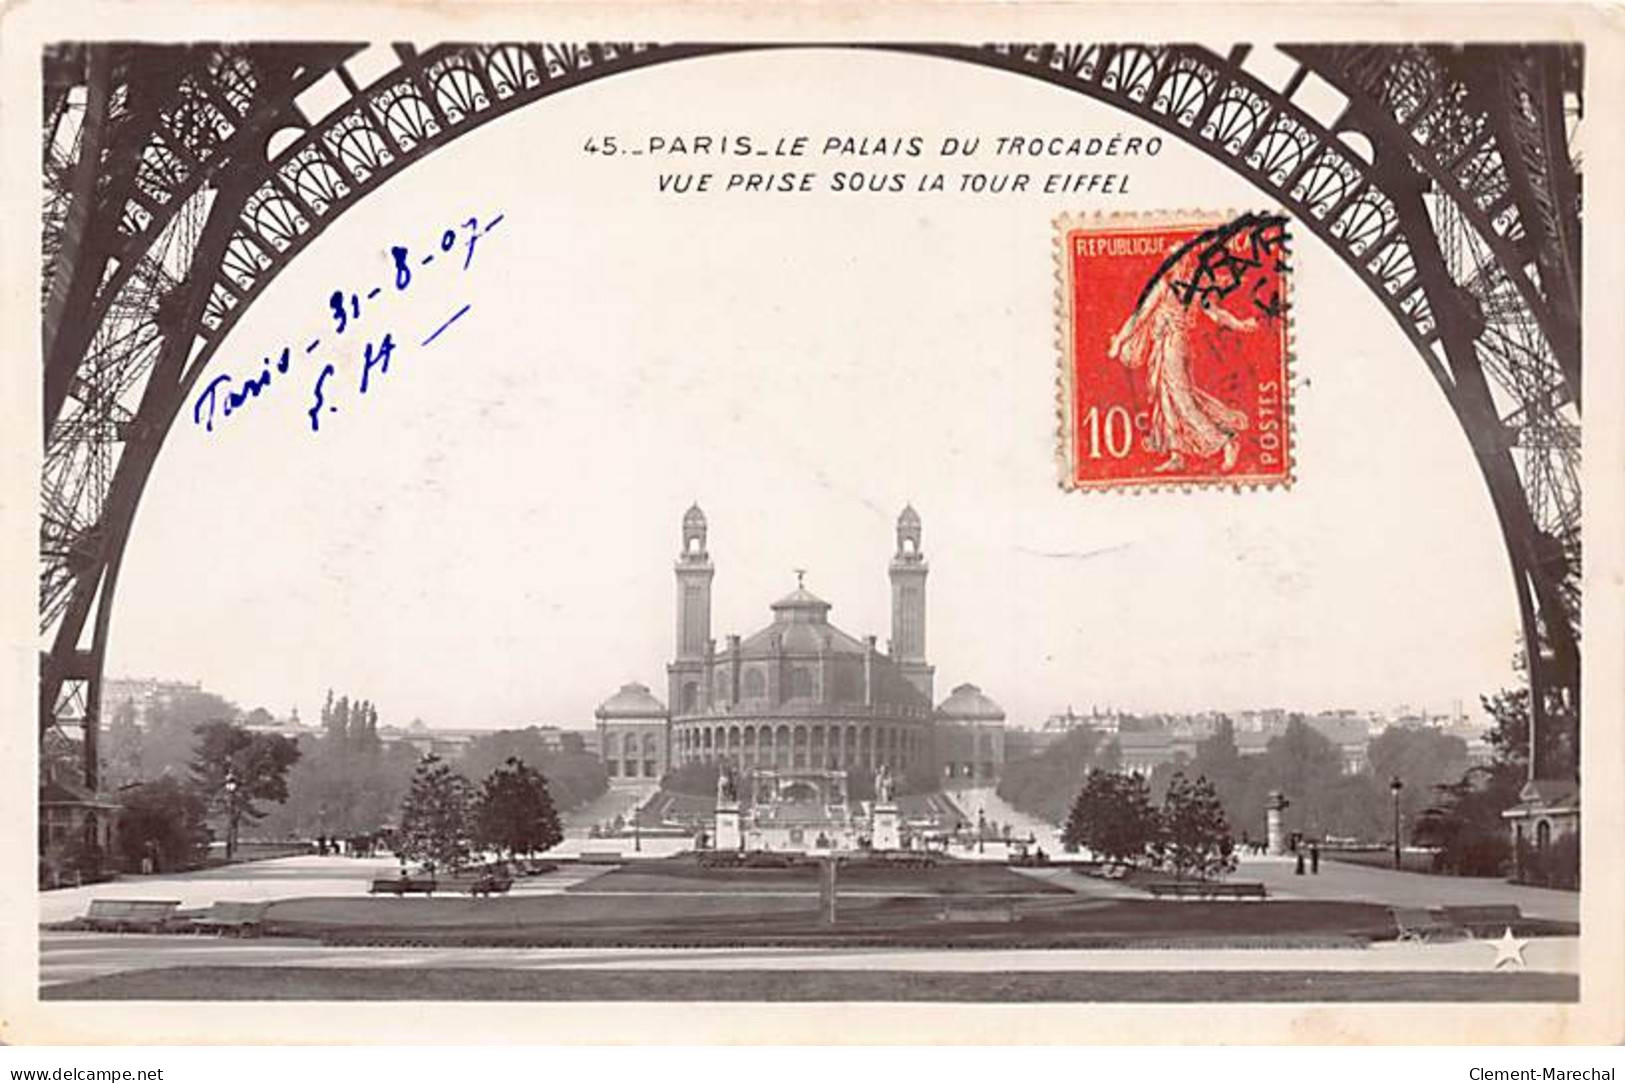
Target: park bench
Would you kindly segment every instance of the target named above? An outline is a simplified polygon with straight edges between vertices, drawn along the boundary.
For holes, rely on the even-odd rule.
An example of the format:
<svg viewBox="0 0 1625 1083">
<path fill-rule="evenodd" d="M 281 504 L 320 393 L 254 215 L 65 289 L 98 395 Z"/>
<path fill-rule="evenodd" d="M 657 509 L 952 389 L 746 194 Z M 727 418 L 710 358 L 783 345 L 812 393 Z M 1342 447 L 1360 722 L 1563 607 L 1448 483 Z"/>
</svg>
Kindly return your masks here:
<svg viewBox="0 0 1625 1083">
<path fill-rule="evenodd" d="M 1516 904 L 1490 904 L 1486 905 L 1448 906 L 1440 908 L 1443 918 L 1464 931 L 1469 937 L 1502 935 L 1507 928 L 1514 927 L 1524 919 L 1520 909 Z"/>
<path fill-rule="evenodd" d="M 83 921 L 89 928 L 119 932 L 132 931 L 158 932 L 163 930 L 173 918 L 180 904 L 178 900 L 97 899 L 92 901 Z"/>
<path fill-rule="evenodd" d="M 368 893 L 385 893 L 398 895 L 417 894 L 432 895 L 437 892 L 449 894 L 464 893 L 474 896 L 508 893 L 512 885 L 512 878 L 506 874 L 490 872 L 455 873 L 439 878 L 433 875 L 402 875 L 374 878 Z"/>
<path fill-rule="evenodd" d="M 404 873 L 396 875 L 374 877 L 368 891 L 372 894 L 387 893 L 399 896 L 416 893 L 431 894 L 437 887 L 435 877 L 420 875 L 414 876 Z"/>
<path fill-rule="evenodd" d="M 269 902 L 247 902 L 217 901 L 204 913 L 193 918 L 192 929 L 197 932 L 211 931 L 219 934 L 232 933 L 236 935 L 259 935 Z"/>
<path fill-rule="evenodd" d="M 1182 899 L 1188 898 L 1209 899 L 1265 899 L 1268 893 L 1261 882 L 1205 882 L 1179 881 L 1149 884 L 1146 888 L 1154 898 L 1172 897 Z"/>
<path fill-rule="evenodd" d="M 1462 936 L 1464 931 L 1452 921 L 1429 909 L 1409 907 L 1392 907 L 1391 911 L 1397 932 L 1397 940 L 1404 942 L 1427 942 L 1437 939 L 1453 939 Z"/>
</svg>

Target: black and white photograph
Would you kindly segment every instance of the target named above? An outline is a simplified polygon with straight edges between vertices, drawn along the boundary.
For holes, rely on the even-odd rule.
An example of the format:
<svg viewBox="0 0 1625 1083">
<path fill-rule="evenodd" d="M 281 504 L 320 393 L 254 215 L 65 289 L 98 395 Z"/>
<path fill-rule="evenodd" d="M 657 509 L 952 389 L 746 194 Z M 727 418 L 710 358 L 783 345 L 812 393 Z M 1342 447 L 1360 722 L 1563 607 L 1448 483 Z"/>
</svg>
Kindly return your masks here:
<svg viewBox="0 0 1625 1083">
<path fill-rule="evenodd" d="M 29 964 L 5 978 L 8 1043 L 441 1042 L 806 1042 L 1615 1043 L 1622 1038 L 1622 582 L 1621 30 L 1575 5 L 1425 8 L 1410 22 L 1339 4 L 1275 5 L 1277 15 L 1075 5 L 735 6 L 71 4 L 11 8 L 4 43 L 8 527 L 7 940 Z"/>
</svg>

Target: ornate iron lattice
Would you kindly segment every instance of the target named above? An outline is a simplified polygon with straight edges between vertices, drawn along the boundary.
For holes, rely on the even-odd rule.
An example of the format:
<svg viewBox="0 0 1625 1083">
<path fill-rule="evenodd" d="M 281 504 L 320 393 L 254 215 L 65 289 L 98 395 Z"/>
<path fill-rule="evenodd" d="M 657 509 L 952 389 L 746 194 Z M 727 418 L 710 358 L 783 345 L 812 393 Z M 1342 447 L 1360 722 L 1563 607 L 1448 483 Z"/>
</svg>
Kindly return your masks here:
<svg viewBox="0 0 1625 1083">
<path fill-rule="evenodd" d="M 353 45 L 62 48 L 45 58 L 44 210 L 46 439 L 41 530 L 42 727 L 69 710 L 94 720 L 108 614 L 133 511 L 174 416 L 235 321 L 300 251 L 347 209 L 408 165 L 481 125 L 558 91 L 623 71 L 682 58 L 778 47 L 764 44 L 502 43 L 395 47 L 365 86 L 354 75 L 363 48 Z M 837 46 L 920 54 L 1012 71 L 1113 105 L 1185 141 L 1249 180 L 1325 242 L 1384 305 L 1451 401 L 1473 446 L 1500 517 L 1518 589 L 1538 717 L 1551 690 L 1572 698 L 1578 683 L 1579 429 L 1579 186 L 1568 154 L 1565 123 L 1576 102 L 1578 52 L 1557 47 L 1477 47 L 1481 54 L 1438 46 L 1285 47 L 1267 76 L 1254 49 L 1132 44 L 851 45 Z M 297 104 L 317 84 L 339 87 L 339 104 L 316 118 Z"/>
</svg>

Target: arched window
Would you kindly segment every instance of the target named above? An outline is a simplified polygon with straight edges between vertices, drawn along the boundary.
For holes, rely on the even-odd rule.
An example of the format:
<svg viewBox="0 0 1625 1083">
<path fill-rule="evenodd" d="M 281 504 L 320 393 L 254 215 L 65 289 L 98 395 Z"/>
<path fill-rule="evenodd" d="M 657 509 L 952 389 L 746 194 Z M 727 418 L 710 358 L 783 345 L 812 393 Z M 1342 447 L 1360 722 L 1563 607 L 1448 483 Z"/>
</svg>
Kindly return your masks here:
<svg viewBox="0 0 1625 1083">
<path fill-rule="evenodd" d="M 813 675 L 810 668 L 803 666 L 794 666 L 790 672 L 790 698 L 810 698 L 813 694 Z"/>
<path fill-rule="evenodd" d="M 1538 822 L 1536 832 L 1536 846 L 1538 850 L 1544 851 L 1549 847 L 1551 839 L 1551 827 L 1549 821 L 1544 819 Z"/>
<path fill-rule="evenodd" d="M 760 698 L 766 696 L 766 684 L 765 677 L 760 668 L 753 667 L 746 670 L 742 682 L 743 686 L 742 693 L 745 698 Z"/>
<path fill-rule="evenodd" d="M 698 684 L 692 681 L 682 684 L 681 697 L 682 709 L 684 713 L 691 713 L 696 710 L 698 702 Z"/>
</svg>

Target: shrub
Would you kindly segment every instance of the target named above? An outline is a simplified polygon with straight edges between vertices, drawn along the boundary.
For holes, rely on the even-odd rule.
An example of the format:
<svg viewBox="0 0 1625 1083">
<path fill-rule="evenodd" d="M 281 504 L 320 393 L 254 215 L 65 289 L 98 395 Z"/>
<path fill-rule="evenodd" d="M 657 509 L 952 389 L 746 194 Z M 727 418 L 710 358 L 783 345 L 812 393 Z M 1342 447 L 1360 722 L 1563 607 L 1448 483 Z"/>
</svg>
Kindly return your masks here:
<svg viewBox="0 0 1625 1083">
<path fill-rule="evenodd" d="M 209 835 L 205 822 L 207 801 L 194 787 L 167 775 L 155 781 L 131 787 L 120 794 L 122 809 L 119 822 L 118 843 L 127 870 L 140 869 L 143 858 L 155 849 L 159 869 L 169 871 L 198 867 L 206 857 Z"/>
<path fill-rule="evenodd" d="M 1580 885 L 1580 867 L 1579 836 L 1577 832 L 1569 832 L 1556 837 L 1544 851 L 1526 842 L 1519 845 L 1517 865 L 1521 882 L 1555 888 L 1577 890 Z"/>
</svg>

